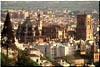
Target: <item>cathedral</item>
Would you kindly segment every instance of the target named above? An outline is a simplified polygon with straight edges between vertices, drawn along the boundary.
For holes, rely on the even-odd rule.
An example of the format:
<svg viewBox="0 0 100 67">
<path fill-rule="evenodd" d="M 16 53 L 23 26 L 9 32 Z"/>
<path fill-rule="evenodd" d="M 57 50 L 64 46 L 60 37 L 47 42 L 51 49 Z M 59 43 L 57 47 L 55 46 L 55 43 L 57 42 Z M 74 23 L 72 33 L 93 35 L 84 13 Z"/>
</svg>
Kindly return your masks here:
<svg viewBox="0 0 100 67">
<path fill-rule="evenodd" d="M 33 34 L 34 34 L 32 26 L 32 22 L 30 21 L 30 17 L 27 17 L 23 24 L 19 24 L 18 28 L 16 32 L 16 38 L 17 38 L 19 42 L 25 42 L 23 43 L 33 42 Z"/>
<path fill-rule="evenodd" d="M 44 41 L 48 41 L 53 40 L 66 38 L 67 26 L 68 25 L 61 24 L 57 25 L 59 24 L 43 24 L 43 22 L 41 18 L 40 13 L 37 13 L 37 17 L 38 21 L 37 19 L 38 24 L 37 25 L 36 24 L 34 28 L 33 25 L 34 25 L 33 22 L 30 21 L 30 17 L 27 17 L 24 23 L 23 21 L 23 24 L 20 24 L 17 31 L 17 37 L 19 41 L 20 42 L 29 43 L 27 42 L 32 42 L 37 40 L 40 41 L 38 40 L 42 41 L 40 40 Z"/>
</svg>

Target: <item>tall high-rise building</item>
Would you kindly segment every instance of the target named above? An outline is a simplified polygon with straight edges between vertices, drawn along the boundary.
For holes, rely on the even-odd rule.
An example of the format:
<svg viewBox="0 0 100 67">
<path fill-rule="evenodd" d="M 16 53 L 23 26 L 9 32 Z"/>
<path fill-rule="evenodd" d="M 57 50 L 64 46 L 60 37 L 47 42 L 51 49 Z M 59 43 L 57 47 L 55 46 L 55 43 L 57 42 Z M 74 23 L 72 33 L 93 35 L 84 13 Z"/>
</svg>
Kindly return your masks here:
<svg viewBox="0 0 100 67">
<path fill-rule="evenodd" d="M 76 35 L 76 39 L 77 39 L 80 40 L 78 39 L 89 40 L 93 40 L 93 29 L 91 23 L 91 15 L 87 15 L 85 14 L 83 15 L 78 15 L 77 18 L 77 22 Z"/>
</svg>

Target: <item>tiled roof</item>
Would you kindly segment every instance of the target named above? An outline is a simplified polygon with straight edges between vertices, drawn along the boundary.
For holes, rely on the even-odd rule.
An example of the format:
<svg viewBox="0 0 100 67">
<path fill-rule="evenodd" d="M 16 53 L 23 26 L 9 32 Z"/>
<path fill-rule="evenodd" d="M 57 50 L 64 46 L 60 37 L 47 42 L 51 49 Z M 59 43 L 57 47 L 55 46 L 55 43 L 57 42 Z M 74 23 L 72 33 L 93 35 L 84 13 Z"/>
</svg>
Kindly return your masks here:
<svg viewBox="0 0 100 67">
<path fill-rule="evenodd" d="M 36 48 L 29 48 L 29 50 L 39 50 Z"/>
</svg>

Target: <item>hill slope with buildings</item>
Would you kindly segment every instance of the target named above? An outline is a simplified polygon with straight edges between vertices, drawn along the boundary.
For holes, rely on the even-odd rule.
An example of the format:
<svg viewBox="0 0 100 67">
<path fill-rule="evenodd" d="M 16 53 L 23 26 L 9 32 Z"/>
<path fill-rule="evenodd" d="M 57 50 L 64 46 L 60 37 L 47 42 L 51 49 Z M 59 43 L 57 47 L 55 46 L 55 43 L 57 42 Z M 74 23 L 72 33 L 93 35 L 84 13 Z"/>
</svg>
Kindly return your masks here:
<svg viewBox="0 0 100 67">
<path fill-rule="evenodd" d="M 98 1 L 92 2 L 94 1 L 88 2 L 90 1 L 72 1 L 74 2 L 70 1 L 47 1 L 49 2 L 45 1 L 24 1 L 26 2 L 21 1 L 17 2 L 19 1 L 11 1 L 13 2 L 7 1 L 3 2 L 2 0 L 1 5 L 1 9 L 23 9 L 28 10 L 39 9 L 43 9 L 44 10 L 49 8 L 54 10 L 57 9 L 62 9 L 60 10 L 65 9 L 79 10 L 95 10 L 99 11 L 99 2 Z"/>
</svg>

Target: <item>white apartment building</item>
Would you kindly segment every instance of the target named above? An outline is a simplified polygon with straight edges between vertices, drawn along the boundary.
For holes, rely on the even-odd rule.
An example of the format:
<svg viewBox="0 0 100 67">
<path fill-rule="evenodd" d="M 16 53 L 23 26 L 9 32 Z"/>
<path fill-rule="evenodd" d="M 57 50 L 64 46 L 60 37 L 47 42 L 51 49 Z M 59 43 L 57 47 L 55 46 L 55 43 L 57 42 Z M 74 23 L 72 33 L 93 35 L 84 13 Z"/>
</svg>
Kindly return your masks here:
<svg viewBox="0 0 100 67">
<path fill-rule="evenodd" d="M 75 50 L 76 50 L 75 47 L 76 46 L 70 46 L 64 45 L 61 43 L 50 43 L 52 44 L 49 43 L 47 44 L 42 45 L 44 44 L 40 45 L 39 45 L 36 47 L 40 49 L 40 50 L 43 54 L 48 56 L 52 59 L 54 59 L 56 57 L 62 57 L 67 55 L 74 54 Z M 69 43 L 69 45 L 70 45 L 70 44 Z"/>
</svg>

